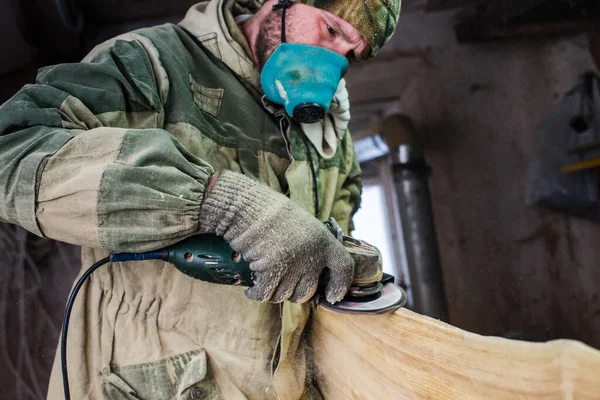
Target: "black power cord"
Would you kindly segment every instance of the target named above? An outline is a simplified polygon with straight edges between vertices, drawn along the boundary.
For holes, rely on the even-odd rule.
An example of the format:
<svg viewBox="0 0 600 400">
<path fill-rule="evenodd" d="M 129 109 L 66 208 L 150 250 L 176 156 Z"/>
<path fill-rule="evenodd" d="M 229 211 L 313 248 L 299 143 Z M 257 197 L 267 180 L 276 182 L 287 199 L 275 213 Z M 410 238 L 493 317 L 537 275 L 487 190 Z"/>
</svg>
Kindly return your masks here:
<svg viewBox="0 0 600 400">
<path fill-rule="evenodd" d="M 87 279 L 96 269 L 109 262 L 141 261 L 142 260 L 168 260 L 168 251 L 154 251 L 143 253 L 112 253 L 107 257 L 97 262 L 85 271 L 79 279 L 70 294 L 67 304 L 64 317 L 61 336 L 61 344 L 60 348 L 61 354 L 61 361 L 63 385 L 65 400 L 70 400 L 70 394 L 68 378 L 68 373 L 66 352 L 67 348 L 67 335 L 71 312 L 74 302 L 79 291 Z"/>
<path fill-rule="evenodd" d="M 65 400 L 70 400 L 70 396 L 67 365 L 66 354 L 67 334 L 71 311 L 76 297 L 83 284 L 91 274 L 93 272 L 101 266 L 111 261 L 109 256 L 96 263 L 87 270 L 85 272 L 77 282 L 70 295 L 67 303 L 61 336 L 61 363 L 63 379 L 63 384 Z"/>
</svg>

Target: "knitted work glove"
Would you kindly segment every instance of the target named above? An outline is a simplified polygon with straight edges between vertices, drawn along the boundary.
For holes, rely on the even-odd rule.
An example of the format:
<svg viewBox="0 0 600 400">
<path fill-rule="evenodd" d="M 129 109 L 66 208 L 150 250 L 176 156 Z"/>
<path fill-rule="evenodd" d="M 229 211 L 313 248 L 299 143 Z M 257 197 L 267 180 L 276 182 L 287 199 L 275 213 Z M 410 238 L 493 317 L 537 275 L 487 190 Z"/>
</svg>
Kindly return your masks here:
<svg viewBox="0 0 600 400">
<path fill-rule="evenodd" d="M 332 303 L 340 301 L 349 289 L 354 274 L 354 261 L 342 244 L 335 238 L 321 222 L 283 195 L 238 173 L 223 170 L 205 194 L 205 198 L 200 211 L 200 222 L 201 230 L 223 236 L 235 251 L 240 252 L 250 264 L 250 268 L 255 272 L 255 285 L 246 291 L 246 295 L 250 300 L 277 302 L 288 300 L 299 303 L 309 300 L 314 294 L 317 288 L 319 276 L 326 266 L 330 269 L 331 279 L 326 288 L 326 300 Z"/>
</svg>

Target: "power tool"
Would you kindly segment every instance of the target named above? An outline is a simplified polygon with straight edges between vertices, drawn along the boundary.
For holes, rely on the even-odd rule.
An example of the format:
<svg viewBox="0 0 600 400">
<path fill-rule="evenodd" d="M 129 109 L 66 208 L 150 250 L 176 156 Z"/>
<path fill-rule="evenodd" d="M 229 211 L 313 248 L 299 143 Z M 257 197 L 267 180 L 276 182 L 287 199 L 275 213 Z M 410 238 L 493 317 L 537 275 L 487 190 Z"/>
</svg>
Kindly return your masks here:
<svg viewBox="0 0 600 400">
<path fill-rule="evenodd" d="M 329 280 L 329 270 L 324 270 L 320 277 L 317 292 L 310 302 L 316 307 L 320 306 L 329 311 L 350 314 L 380 314 L 392 311 L 402 306 L 407 299 L 403 290 L 393 283 L 393 276 L 382 272 L 381 255 L 377 248 L 363 241 L 344 235 L 342 230 L 334 219 L 330 219 L 325 224 L 352 256 L 355 262 L 355 275 L 352 284 L 343 301 L 333 304 L 326 301 L 322 295 Z M 191 277 L 210 283 L 240 286 L 253 286 L 254 274 L 249 265 L 242 255 L 236 252 L 222 238 L 212 235 L 197 235 L 182 241 L 162 251 L 160 258 L 172 264 L 180 271 Z"/>
<path fill-rule="evenodd" d="M 112 253 L 92 266 L 83 274 L 74 287 L 67 303 L 61 338 L 61 358 L 65 399 L 70 399 L 66 358 L 67 333 L 71 310 L 78 291 L 94 270 L 109 262 L 125 262 L 157 259 L 167 261 L 183 273 L 193 278 L 209 283 L 249 287 L 253 285 L 254 275 L 249 263 L 222 238 L 212 234 L 203 234 L 190 237 L 165 249 L 143 253 Z M 334 304 L 325 301 L 324 291 L 329 281 L 329 270 L 325 269 L 320 277 L 317 292 L 310 301 L 314 307 L 321 307 L 329 311 L 343 314 L 376 315 L 393 311 L 403 306 L 406 302 L 407 296 L 403 289 L 394 284 L 394 276 L 383 273 L 381 255 L 378 249 L 366 242 L 345 235 L 335 219 L 331 218 L 324 223 L 331 233 L 344 245 L 355 261 L 355 270 L 353 282 L 344 299 Z"/>
</svg>

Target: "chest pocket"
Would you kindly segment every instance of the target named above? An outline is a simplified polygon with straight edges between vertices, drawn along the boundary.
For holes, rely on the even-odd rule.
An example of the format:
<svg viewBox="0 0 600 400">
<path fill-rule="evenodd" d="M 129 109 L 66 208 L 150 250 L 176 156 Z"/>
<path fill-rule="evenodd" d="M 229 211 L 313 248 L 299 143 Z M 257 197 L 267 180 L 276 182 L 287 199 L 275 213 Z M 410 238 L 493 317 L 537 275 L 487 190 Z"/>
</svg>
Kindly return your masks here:
<svg viewBox="0 0 600 400">
<path fill-rule="evenodd" d="M 167 399 L 184 400 L 219 400 L 223 399 L 213 377 L 209 371 L 206 353 L 204 350 L 197 350 L 155 362 L 129 366 L 113 366 L 108 370 L 102 371 L 102 389 L 105 400 L 163 400 Z"/>
<path fill-rule="evenodd" d="M 224 90 L 221 88 L 209 88 L 198 83 L 190 73 L 189 79 L 193 97 L 193 100 L 197 107 L 216 118 L 217 118 L 220 111 Z"/>
</svg>

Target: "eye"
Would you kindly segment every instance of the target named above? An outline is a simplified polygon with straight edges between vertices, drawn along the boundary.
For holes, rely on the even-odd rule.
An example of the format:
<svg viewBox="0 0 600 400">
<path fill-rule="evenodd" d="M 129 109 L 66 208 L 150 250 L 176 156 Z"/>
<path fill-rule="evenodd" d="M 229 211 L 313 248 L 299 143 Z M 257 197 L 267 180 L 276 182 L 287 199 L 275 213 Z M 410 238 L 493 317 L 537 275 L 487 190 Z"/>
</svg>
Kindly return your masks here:
<svg viewBox="0 0 600 400">
<path fill-rule="evenodd" d="M 337 33 L 336 29 L 332 27 L 332 26 L 328 24 L 327 27 L 328 31 L 332 36 L 336 36 L 337 34 Z"/>
</svg>

